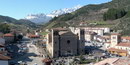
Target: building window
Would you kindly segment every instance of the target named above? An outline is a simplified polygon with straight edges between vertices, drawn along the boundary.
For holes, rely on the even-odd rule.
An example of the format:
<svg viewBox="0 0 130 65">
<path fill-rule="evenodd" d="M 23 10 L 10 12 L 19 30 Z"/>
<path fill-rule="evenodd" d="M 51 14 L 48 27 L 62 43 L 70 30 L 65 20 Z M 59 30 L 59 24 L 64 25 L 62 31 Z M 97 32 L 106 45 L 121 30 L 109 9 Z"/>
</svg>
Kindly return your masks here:
<svg viewBox="0 0 130 65">
<path fill-rule="evenodd" d="M 58 35 L 58 31 L 54 31 L 54 35 Z"/>
<path fill-rule="evenodd" d="M 70 44 L 70 40 L 67 40 L 67 43 Z"/>
<path fill-rule="evenodd" d="M 82 35 L 84 35 L 84 30 L 81 30 L 80 33 Z"/>
<path fill-rule="evenodd" d="M 57 43 L 56 41 L 55 44 Z"/>
<path fill-rule="evenodd" d="M 116 37 L 113 37 L 113 39 L 116 39 Z"/>
<path fill-rule="evenodd" d="M 84 40 L 82 40 L 82 43 L 84 43 Z"/>
<path fill-rule="evenodd" d="M 70 49 L 69 51 L 68 49 L 67 53 L 71 53 Z"/>
</svg>

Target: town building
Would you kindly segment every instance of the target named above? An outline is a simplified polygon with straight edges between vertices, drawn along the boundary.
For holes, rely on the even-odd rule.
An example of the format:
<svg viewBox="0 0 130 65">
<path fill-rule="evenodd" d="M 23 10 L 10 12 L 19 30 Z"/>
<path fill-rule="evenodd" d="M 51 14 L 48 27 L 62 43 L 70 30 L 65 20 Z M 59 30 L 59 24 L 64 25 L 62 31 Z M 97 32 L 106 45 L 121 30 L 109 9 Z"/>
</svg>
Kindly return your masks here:
<svg viewBox="0 0 130 65">
<path fill-rule="evenodd" d="M 11 58 L 7 56 L 0 54 L 0 65 L 9 65 L 9 61 Z"/>
<path fill-rule="evenodd" d="M 5 48 L 5 45 L 1 44 L 0 45 L 0 54 L 5 55 L 9 54 L 8 53 Z"/>
<path fill-rule="evenodd" d="M 95 41 L 101 42 L 105 43 L 103 42 L 110 42 L 110 36 L 106 35 L 103 36 L 95 35 L 94 38 Z"/>
<path fill-rule="evenodd" d="M 130 37 L 128 36 L 123 36 L 122 38 L 121 36 L 121 41 L 124 42 L 130 42 Z"/>
<path fill-rule="evenodd" d="M 85 37 L 84 32 L 83 28 L 82 30 L 81 28 L 80 31 L 76 34 L 72 33 L 74 32 L 69 31 L 69 29 L 63 28 L 55 28 L 51 30 L 51 31 L 47 36 L 47 45 L 46 46 L 48 47 L 46 47 L 51 57 L 56 58 L 54 57 L 66 56 L 70 56 L 75 55 L 84 54 L 85 46 L 84 35 Z"/>
<path fill-rule="evenodd" d="M 85 35 L 85 41 L 91 41 L 98 40 L 102 42 L 103 41 L 104 43 L 104 40 L 107 41 L 104 39 L 101 38 L 105 38 L 101 36 L 105 36 L 103 35 L 110 33 L 110 28 L 106 27 L 69 27 L 71 31 L 75 34 L 76 34 L 81 30 L 79 29 L 84 29 Z"/>
<path fill-rule="evenodd" d="M 14 42 L 14 35 L 12 33 L 8 33 L 3 35 L 6 43 L 10 43 Z"/>
<path fill-rule="evenodd" d="M 2 37 L 0 37 L 0 44 L 5 44 L 5 39 Z"/>
<path fill-rule="evenodd" d="M 39 35 L 31 34 L 27 34 L 27 37 L 32 39 L 36 39 L 41 37 Z"/>
<path fill-rule="evenodd" d="M 110 33 L 110 28 L 108 27 L 68 27 L 70 28 L 72 32 L 76 34 L 79 30 L 80 28 L 81 30 L 81 28 L 85 30 L 85 32 L 94 32 L 98 34 L 96 35 L 101 35 L 102 36 L 107 33 Z"/>
<path fill-rule="evenodd" d="M 85 35 L 85 41 L 93 41 L 94 39 L 94 37 L 95 33 L 93 32 L 86 32 Z"/>
<path fill-rule="evenodd" d="M 5 40 L 1 35 L 0 40 L 0 65 L 9 65 L 9 62 L 7 62 L 11 59 L 8 55 L 8 53 L 5 47 Z"/>
<path fill-rule="evenodd" d="M 119 34 L 114 34 L 116 33 L 112 34 L 111 35 L 111 41 L 110 42 L 106 42 L 105 45 L 105 46 L 108 51 L 109 52 L 113 54 L 116 54 L 122 56 L 129 56 L 130 54 L 130 42 L 122 42 L 121 35 Z"/>
</svg>

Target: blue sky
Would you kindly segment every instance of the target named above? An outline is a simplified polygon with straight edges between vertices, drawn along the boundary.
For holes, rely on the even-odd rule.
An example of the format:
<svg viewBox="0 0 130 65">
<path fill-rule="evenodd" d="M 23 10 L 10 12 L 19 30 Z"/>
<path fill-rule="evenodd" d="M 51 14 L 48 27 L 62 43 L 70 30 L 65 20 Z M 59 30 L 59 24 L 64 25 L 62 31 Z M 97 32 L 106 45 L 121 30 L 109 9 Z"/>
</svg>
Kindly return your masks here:
<svg viewBox="0 0 130 65">
<path fill-rule="evenodd" d="M 61 9 L 64 8 L 69 8 L 73 7 L 77 5 L 81 5 L 96 4 L 104 3 L 112 0 L 1 0 L 0 3 L 0 15 L 8 16 L 18 19 L 26 17 L 27 15 L 32 13 L 36 14 L 39 13 L 43 13 L 47 14 L 55 10 Z"/>
</svg>

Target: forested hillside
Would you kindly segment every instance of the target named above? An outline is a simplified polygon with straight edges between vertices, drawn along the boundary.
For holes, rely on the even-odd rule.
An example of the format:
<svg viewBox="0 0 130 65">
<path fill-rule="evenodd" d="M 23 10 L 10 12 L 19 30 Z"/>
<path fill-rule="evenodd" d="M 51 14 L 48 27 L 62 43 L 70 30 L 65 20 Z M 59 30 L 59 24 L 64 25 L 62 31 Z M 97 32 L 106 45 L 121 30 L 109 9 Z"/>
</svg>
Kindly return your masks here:
<svg viewBox="0 0 130 65">
<path fill-rule="evenodd" d="M 87 5 L 79 9 L 74 12 L 62 15 L 58 17 L 53 18 L 50 22 L 44 25 L 44 28 L 60 27 L 69 26 L 79 26 L 80 23 L 83 22 L 85 23 L 83 24 L 87 24 L 83 26 L 89 26 L 104 27 L 109 27 L 115 30 L 120 30 L 124 31 L 121 33 L 125 35 L 130 35 L 130 33 L 126 33 L 129 32 L 130 32 L 130 0 L 112 0 L 111 2 L 100 4 L 99 5 L 93 4 Z"/>
<path fill-rule="evenodd" d="M 22 19 L 18 20 L 15 19 L 7 16 L 4 16 L 0 15 L 0 32 L 6 33 L 10 32 L 11 28 L 13 31 L 15 29 L 19 31 L 26 31 L 27 28 L 33 28 L 31 29 L 36 28 L 37 28 L 37 25 L 34 23 L 33 23 L 30 21 Z"/>
</svg>

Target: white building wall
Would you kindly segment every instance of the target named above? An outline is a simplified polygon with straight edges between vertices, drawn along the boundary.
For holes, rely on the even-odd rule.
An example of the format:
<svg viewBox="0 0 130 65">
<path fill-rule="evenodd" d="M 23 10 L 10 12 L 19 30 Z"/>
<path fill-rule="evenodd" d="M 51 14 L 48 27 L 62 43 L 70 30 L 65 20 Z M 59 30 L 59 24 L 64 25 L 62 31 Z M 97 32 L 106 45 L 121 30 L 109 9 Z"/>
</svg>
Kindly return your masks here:
<svg viewBox="0 0 130 65">
<path fill-rule="evenodd" d="M 117 45 L 119 41 L 118 36 L 119 35 L 111 35 L 111 46 L 113 47 Z"/>
<path fill-rule="evenodd" d="M 85 34 L 85 41 L 92 41 L 92 35 L 90 34 Z"/>
<path fill-rule="evenodd" d="M 9 65 L 8 62 L 9 61 L 6 61 L 0 60 L 0 65 Z"/>
<path fill-rule="evenodd" d="M 5 44 L 5 39 L 1 38 L 0 39 L 0 44 Z"/>
<path fill-rule="evenodd" d="M 105 33 L 110 33 L 110 28 L 104 27 L 105 28 L 100 28 L 96 27 L 98 28 L 94 27 L 86 27 L 84 28 L 86 33 L 86 31 L 91 31 L 97 33 L 99 35 L 103 35 Z M 78 28 L 70 27 L 70 29 L 73 33 L 77 34 L 78 33 L 80 28 Z"/>
<path fill-rule="evenodd" d="M 70 27 L 68 28 L 72 31 L 71 32 L 75 33 L 75 29 L 77 28 L 73 27 Z"/>
<path fill-rule="evenodd" d="M 98 30 L 97 34 L 103 36 L 103 30 Z"/>
<path fill-rule="evenodd" d="M 104 28 L 104 33 L 110 33 L 110 28 Z"/>
<path fill-rule="evenodd" d="M 106 43 L 105 42 L 105 47 L 106 49 L 110 48 L 110 44 Z"/>
</svg>

